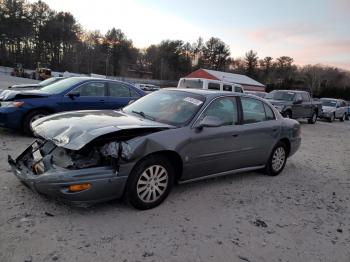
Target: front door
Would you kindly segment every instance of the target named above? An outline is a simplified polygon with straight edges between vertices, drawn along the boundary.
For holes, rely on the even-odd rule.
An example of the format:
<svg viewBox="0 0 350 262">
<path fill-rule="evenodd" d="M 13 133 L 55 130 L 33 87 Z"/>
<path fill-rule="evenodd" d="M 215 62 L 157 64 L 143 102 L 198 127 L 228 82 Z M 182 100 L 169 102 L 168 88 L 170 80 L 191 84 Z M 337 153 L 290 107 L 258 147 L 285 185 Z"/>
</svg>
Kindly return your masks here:
<svg viewBox="0 0 350 262">
<path fill-rule="evenodd" d="M 199 130 L 195 128 L 191 129 L 191 140 L 182 149 L 181 155 L 185 156 L 186 162 L 184 169 L 184 179 L 192 179 L 235 169 L 239 164 L 239 145 L 238 141 L 240 134 L 238 123 L 238 117 L 237 102 L 236 98 L 232 96 L 233 97 L 218 98 L 210 104 L 196 122 L 195 126 L 206 116 L 216 117 L 224 123 L 221 127 L 204 127 Z"/>
<path fill-rule="evenodd" d="M 64 108 L 64 111 L 78 110 L 97 109 L 107 109 L 106 92 L 106 86 L 105 82 L 92 81 L 83 84 L 76 88 L 71 91 L 62 98 L 62 108 Z"/>
</svg>

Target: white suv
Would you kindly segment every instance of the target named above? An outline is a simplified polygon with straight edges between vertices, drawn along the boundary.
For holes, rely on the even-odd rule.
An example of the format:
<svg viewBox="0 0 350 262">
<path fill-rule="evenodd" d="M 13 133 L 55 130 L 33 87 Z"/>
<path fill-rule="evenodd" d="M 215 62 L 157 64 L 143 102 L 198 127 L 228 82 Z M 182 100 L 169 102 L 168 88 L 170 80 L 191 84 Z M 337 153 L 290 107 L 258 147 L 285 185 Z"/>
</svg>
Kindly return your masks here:
<svg viewBox="0 0 350 262">
<path fill-rule="evenodd" d="M 233 83 L 214 80 L 202 78 L 181 78 L 178 83 L 178 88 L 185 88 L 206 89 L 211 90 L 226 91 L 244 93 L 244 90 L 242 85 Z"/>
</svg>

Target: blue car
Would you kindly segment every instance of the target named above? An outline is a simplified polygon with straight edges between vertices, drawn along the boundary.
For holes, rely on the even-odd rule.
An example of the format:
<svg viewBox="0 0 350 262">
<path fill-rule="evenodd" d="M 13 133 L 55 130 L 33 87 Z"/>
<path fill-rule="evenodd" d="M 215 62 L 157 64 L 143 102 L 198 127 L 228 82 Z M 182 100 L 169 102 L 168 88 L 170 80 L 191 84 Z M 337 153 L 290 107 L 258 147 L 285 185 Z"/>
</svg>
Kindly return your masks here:
<svg viewBox="0 0 350 262">
<path fill-rule="evenodd" d="M 124 107 L 132 100 L 136 100 L 147 93 L 130 84 L 124 82 L 112 80 L 87 77 L 71 77 L 44 87 L 38 90 L 19 91 L 9 90 L 3 91 L 0 95 L 0 127 L 4 127 L 17 130 L 22 130 L 27 134 L 32 134 L 31 123 L 36 120 L 47 115 L 59 112 L 65 111 L 93 109 L 116 109 Z"/>
</svg>

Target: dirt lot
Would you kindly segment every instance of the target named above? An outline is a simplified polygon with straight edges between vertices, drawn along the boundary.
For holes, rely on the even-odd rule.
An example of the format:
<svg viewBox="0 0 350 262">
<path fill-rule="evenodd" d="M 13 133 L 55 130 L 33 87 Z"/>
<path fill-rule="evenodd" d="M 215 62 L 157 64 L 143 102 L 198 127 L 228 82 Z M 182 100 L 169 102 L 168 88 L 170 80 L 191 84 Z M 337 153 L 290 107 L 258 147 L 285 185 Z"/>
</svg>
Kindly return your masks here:
<svg viewBox="0 0 350 262">
<path fill-rule="evenodd" d="M 229 176 L 197 183 L 176 186 L 166 202 L 156 209 L 145 211 L 138 211 L 117 200 L 85 209 L 72 207 L 37 195 L 25 187 L 12 175 L 6 162 L 7 154 L 17 155 L 30 143 L 31 139 L 5 130 L 0 130 L 0 144 L 1 148 L 0 169 L 0 261 L 150 261 L 316 261 L 350 261 L 350 120 L 343 124 L 337 121 L 333 123 L 319 122 L 315 125 L 302 124 L 302 146 L 299 152 L 289 160 L 283 173 L 276 177 L 268 177 L 255 172 Z"/>
</svg>

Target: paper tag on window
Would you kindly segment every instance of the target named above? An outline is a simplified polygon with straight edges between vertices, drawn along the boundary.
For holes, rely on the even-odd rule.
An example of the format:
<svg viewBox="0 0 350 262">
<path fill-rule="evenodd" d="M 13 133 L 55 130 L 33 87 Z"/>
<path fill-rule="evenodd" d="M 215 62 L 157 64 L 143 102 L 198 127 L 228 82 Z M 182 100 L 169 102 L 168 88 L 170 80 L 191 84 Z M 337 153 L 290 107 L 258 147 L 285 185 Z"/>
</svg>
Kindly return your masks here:
<svg viewBox="0 0 350 262">
<path fill-rule="evenodd" d="M 185 100 L 184 101 L 191 103 L 197 106 L 201 105 L 203 102 L 197 99 L 189 97 L 187 97 L 183 99 Z"/>
</svg>

